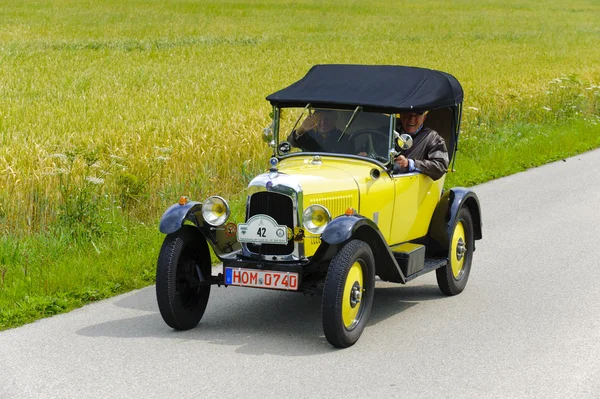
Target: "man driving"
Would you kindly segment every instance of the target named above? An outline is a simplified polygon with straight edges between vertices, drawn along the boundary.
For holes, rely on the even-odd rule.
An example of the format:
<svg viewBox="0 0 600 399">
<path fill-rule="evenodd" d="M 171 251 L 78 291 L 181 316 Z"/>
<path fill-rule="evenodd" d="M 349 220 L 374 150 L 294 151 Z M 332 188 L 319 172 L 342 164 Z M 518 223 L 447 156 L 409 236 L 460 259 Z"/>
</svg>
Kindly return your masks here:
<svg viewBox="0 0 600 399">
<path fill-rule="evenodd" d="M 428 111 L 420 112 L 405 112 L 400 115 L 399 120 L 401 133 L 409 134 L 413 139 L 413 144 L 411 148 L 407 150 L 396 149 L 402 153 L 395 158 L 394 172 L 398 173 L 415 172 L 419 172 L 430 176 L 433 180 L 437 180 L 443 176 L 447 171 L 449 160 L 448 153 L 444 139 L 434 130 L 423 126 L 423 124 L 427 116 Z"/>
</svg>

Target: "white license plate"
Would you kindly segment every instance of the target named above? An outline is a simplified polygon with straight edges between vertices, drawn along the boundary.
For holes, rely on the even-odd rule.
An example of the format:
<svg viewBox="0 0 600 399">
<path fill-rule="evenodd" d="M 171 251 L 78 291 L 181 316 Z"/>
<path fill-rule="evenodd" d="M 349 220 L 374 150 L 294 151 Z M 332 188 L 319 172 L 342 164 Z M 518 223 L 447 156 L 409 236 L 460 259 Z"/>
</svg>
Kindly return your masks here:
<svg viewBox="0 0 600 399">
<path fill-rule="evenodd" d="M 284 225 L 278 225 L 276 221 L 268 215 L 259 214 L 253 216 L 245 223 L 239 223 L 237 231 L 237 238 L 239 242 L 243 242 L 261 244 L 279 244 L 286 245 L 291 237 L 288 237 L 288 228 Z"/>
<path fill-rule="evenodd" d="M 289 290 L 298 290 L 298 273 L 292 272 L 286 272 L 262 270 L 235 268 L 229 268 L 225 268 L 225 285 L 232 285 L 274 289 Z"/>
</svg>

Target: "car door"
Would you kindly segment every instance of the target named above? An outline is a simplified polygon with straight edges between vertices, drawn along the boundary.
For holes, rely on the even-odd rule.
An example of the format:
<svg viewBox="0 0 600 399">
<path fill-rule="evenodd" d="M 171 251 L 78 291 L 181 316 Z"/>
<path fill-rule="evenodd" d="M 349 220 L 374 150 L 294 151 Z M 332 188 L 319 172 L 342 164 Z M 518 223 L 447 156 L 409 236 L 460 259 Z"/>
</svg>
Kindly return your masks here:
<svg viewBox="0 0 600 399">
<path fill-rule="evenodd" d="M 394 204 L 393 215 L 391 224 L 390 245 L 396 244 L 413 240 L 427 235 L 431 218 L 440 198 L 443 185 L 444 177 L 434 182 L 430 177 L 420 173 L 408 173 L 391 176 L 394 183 Z"/>
</svg>

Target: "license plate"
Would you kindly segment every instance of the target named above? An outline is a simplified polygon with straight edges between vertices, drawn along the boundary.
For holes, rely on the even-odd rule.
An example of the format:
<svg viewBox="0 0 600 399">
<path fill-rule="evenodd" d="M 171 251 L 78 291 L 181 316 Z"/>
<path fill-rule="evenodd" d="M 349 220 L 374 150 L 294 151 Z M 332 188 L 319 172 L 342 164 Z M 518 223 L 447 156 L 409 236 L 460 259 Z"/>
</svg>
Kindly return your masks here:
<svg viewBox="0 0 600 399">
<path fill-rule="evenodd" d="M 298 290 L 298 273 L 292 272 L 286 272 L 262 270 L 235 268 L 225 268 L 225 285 L 232 285 L 274 289 L 287 290 Z"/>
<path fill-rule="evenodd" d="M 268 215 L 259 214 L 253 216 L 245 223 L 239 223 L 237 231 L 237 238 L 239 242 L 243 242 L 260 244 L 264 243 L 271 244 L 279 244 L 286 245 L 291 237 L 288 237 L 288 228 L 284 225 L 278 225 L 276 221 Z"/>
</svg>

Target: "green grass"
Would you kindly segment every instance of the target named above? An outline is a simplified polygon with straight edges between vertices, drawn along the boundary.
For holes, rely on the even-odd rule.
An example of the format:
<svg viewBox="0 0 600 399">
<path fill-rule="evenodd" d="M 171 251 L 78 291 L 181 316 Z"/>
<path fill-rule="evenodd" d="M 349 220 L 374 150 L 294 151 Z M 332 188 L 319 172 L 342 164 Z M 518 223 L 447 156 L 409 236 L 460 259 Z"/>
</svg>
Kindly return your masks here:
<svg viewBox="0 0 600 399">
<path fill-rule="evenodd" d="M 155 264 L 163 237 L 156 229 L 140 225 L 128 227 L 121 235 L 115 233 L 95 240 L 77 242 L 67 235 L 41 233 L 26 237 L 17 238 L 5 235 L 0 240 L 0 330 L 30 322 L 43 317 L 68 311 L 87 303 L 105 298 L 154 283 L 155 275 Z"/>
<path fill-rule="evenodd" d="M 7 0 L 0 7 L 0 330 L 152 282 L 154 265 L 162 237 L 155 230 L 162 211 L 182 194 L 201 200 L 212 193 L 234 198 L 253 176 L 267 166 L 268 150 L 261 139 L 262 128 L 269 123 L 270 107 L 263 97 L 297 80 L 315 63 L 395 64 L 424 66 L 455 74 L 465 89 L 465 110 L 455 173 L 448 175 L 447 184 L 468 186 L 600 146 L 600 68 L 599 3 L 592 1 L 433 1 L 279 1 L 104 0 L 93 2 L 78 0 Z"/>
<path fill-rule="evenodd" d="M 456 173 L 449 173 L 445 182 L 446 187 L 459 186 L 467 187 L 512 174 L 550 162 L 564 159 L 586 151 L 600 147 L 600 119 L 595 122 L 576 120 L 554 124 L 533 124 L 523 123 L 508 125 L 493 134 L 486 137 L 468 136 L 462 138 L 459 143 L 459 150 L 456 157 L 455 164 Z"/>
</svg>

